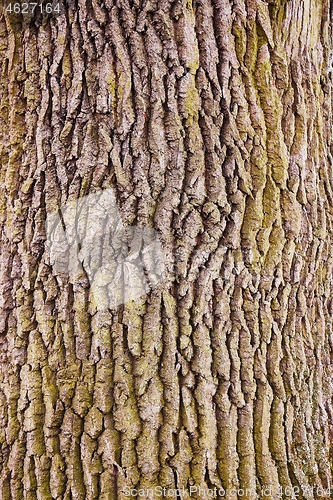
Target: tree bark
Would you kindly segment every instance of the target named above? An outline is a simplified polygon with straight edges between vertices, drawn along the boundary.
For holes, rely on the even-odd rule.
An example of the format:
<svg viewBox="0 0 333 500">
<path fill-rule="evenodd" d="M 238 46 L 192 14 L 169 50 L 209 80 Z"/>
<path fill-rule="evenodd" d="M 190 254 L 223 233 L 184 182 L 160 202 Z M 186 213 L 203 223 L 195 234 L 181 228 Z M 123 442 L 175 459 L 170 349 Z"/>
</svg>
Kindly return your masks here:
<svg viewBox="0 0 333 500">
<path fill-rule="evenodd" d="M 159 497 L 158 485 L 183 498 L 330 498 L 333 453 L 332 290 L 333 159 L 332 154 L 332 52 L 331 5 L 329 0 L 104 0 L 78 0 L 40 22 L 5 13 L 0 19 L 1 108 L 0 117 L 1 213 L 1 255 L 0 496 L 2 500 L 106 500 L 142 496 L 153 499 Z M 141 298 L 101 310 L 89 296 L 89 282 L 84 275 L 64 277 L 52 264 L 47 244 L 46 218 L 66 204 L 101 190 L 113 189 L 123 224 L 154 228 L 162 245 L 167 269 L 163 281 Z"/>
</svg>

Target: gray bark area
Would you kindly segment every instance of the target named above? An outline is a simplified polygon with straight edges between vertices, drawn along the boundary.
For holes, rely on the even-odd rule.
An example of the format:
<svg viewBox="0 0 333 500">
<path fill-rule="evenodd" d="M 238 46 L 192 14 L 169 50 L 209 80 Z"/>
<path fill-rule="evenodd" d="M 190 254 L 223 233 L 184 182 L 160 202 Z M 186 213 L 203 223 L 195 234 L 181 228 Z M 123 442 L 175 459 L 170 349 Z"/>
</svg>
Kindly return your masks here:
<svg viewBox="0 0 333 500">
<path fill-rule="evenodd" d="M 20 26 L 18 18 L 0 16 L 0 183 L 1 275 L 0 352 L 0 500 L 124 500 L 128 488 L 184 488 L 183 499 L 189 499 L 189 485 L 226 489 L 225 499 L 235 498 L 234 488 L 252 489 L 247 498 L 277 498 L 278 488 L 299 487 L 299 498 L 329 498 L 327 490 L 332 484 L 332 310 L 332 197 L 332 39 L 329 0 L 158 0 L 104 0 L 79 0 L 73 8 L 39 26 Z M 146 296 L 102 312 L 90 299 L 87 276 L 65 277 L 52 268 L 46 246 L 46 217 L 63 205 L 101 189 L 112 189 L 124 224 L 153 227 L 162 243 L 167 265 L 166 279 Z M 270 488 L 271 494 L 263 494 L 262 487 Z"/>
</svg>

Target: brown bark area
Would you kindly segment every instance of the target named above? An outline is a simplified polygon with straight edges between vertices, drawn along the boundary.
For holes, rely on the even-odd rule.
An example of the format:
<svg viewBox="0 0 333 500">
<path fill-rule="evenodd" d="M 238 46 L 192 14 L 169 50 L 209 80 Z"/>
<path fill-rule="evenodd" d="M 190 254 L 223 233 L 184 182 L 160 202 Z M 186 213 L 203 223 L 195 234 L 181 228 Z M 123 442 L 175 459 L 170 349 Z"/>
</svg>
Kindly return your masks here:
<svg viewBox="0 0 333 500">
<path fill-rule="evenodd" d="M 332 256 L 333 188 L 331 145 L 332 124 L 330 7 L 328 0 L 176 0 L 106 0 L 103 5 L 94 0 L 80 0 L 75 8 L 39 27 L 13 28 L 8 19 L 0 17 L 1 111 L 0 117 L 1 203 L 1 254 L 0 499 L 57 500 L 125 499 L 127 488 L 184 487 L 186 500 L 191 486 L 226 489 L 225 498 L 236 498 L 233 488 L 253 489 L 246 498 L 278 498 L 277 489 L 299 488 L 298 498 L 328 498 L 327 488 L 332 485 Z M 155 227 L 167 255 L 168 271 L 165 281 L 147 296 L 109 311 L 99 311 L 89 300 L 89 282 L 85 279 L 64 279 L 51 268 L 45 244 L 45 216 L 69 201 L 112 186 L 124 223 Z M 208 498 L 205 492 L 192 498 Z M 318 486 L 327 492 L 320 497 Z"/>
</svg>

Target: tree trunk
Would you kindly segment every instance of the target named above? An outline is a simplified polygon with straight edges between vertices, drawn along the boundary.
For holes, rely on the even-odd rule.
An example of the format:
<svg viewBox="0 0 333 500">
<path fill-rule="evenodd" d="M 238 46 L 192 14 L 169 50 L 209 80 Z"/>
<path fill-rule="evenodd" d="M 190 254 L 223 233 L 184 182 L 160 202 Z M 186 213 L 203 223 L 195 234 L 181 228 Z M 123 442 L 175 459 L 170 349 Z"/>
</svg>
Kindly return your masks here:
<svg viewBox="0 0 333 500">
<path fill-rule="evenodd" d="M 332 119 L 332 36 L 330 0 L 104 0 L 79 0 L 44 18 L 6 12 L 0 19 L 1 85 L 0 145 L 1 173 L 1 254 L 0 499 L 5 500 L 105 500 L 141 497 L 218 498 L 330 498 L 333 448 L 332 291 L 333 159 L 331 155 Z M 137 298 L 109 303 L 106 285 L 98 281 L 93 298 L 88 272 L 59 269 L 52 259 L 46 221 L 57 212 L 65 234 L 68 228 L 61 214 L 80 199 L 107 190 L 114 193 L 122 225 L 152 229 L 162 248 L 165 267 L 162 279 Z M 96 229 L 96 252 L 100 252 L 100 229 Z"/>
</svg>

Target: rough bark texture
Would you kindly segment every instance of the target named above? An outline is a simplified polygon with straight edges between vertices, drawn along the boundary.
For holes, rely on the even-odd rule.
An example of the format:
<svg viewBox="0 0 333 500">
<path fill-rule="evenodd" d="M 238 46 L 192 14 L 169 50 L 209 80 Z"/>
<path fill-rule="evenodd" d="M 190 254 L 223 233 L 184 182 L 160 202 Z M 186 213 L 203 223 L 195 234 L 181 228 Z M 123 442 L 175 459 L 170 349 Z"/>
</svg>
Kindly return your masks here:
<svg viewBox="0 0 333 500">
<path fill-rule="evenodd" d="M 332 483 L 332 352 L 333 186 L 331 146 L 332 124 L 330 1 L 326 0 L 132 0 L 80 0 L 61 15 L 40 25 L 20 25 L 18 20 L 0 17 L 1 106 L 0 110 L 1 218 L 1 257 L 0 500 L 104 500 L 125 498 L 129 488 L 184 487 L 183 499 L 189 499 L 189 485 L 225 488 L 225 498 L 237 498 L 234 488 L 252 489 L 247 498 L 277 498 L 279 486 L 285 499 L 287 487 L 299 488 L 298 498 L 330 498 L 327 490 Z M 112 186 L 124 223 L 154 227 L 162 241 L 169 267 L 166 279 L 147 296 L 111 310 L 99 311 L 89 300 L 89 281 L 64 279 L 51 268 L 45 242 L 45 217 L 67 202 Z M 208 493 L 192 494 L 192 498 L 208 498 Z M 154 499 L 157 495 L 150 491 L 144 496 Z"/>
</svg>

